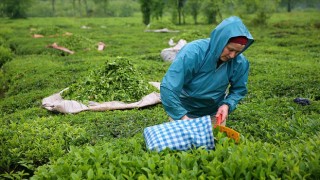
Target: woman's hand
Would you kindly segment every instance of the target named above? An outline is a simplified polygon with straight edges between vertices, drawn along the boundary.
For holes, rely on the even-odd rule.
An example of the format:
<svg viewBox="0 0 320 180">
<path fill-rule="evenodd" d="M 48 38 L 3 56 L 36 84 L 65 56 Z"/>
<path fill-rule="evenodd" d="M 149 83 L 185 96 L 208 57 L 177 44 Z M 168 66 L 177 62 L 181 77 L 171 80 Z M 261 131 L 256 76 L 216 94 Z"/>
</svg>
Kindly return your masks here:
<svg viewBox="0 0 320 180">
<path fill-rule="evenodd" d="M 218 117 L 221 115 L 222 115 L 221 121 L 223 121 L 220 123 L 223 123 L 227 120 L 228 116 L 228 114 L 229 106 L 225 104 L 223 104 L 223 105 L 219 107 L 217 112 L 215 116 Z"/>
</svg>

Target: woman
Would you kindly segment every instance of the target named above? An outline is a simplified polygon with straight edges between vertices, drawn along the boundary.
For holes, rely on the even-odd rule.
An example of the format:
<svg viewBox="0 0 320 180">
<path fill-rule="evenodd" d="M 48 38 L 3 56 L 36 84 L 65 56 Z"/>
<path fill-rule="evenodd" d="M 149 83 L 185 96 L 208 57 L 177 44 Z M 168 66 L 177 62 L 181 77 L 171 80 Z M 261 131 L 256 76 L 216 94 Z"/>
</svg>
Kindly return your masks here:
<svg viewBox="0 0 320 180">
<path fill-rule="evenodd" d="M 180 51 L 166 73 L 162 80 L 160 88 L 161 100 L 165 110 L 173 120 L 182 120 L 200 117 L 210 114 L 213 120 L 215 115 L 215 117 L 222 116 L 222 121 L 225 124 L 228 114 L 235 110 L 238 103 L 247 93 L 247 84 L 249 68 L 249 63 L 242 53 L 254 42 L 253 38 L 248 30 L 242 22 L 240 18 L 233 16 L 222 21 L 212 32 L 210 38 L 197 40 L 187 44 Z"/>
</svg>

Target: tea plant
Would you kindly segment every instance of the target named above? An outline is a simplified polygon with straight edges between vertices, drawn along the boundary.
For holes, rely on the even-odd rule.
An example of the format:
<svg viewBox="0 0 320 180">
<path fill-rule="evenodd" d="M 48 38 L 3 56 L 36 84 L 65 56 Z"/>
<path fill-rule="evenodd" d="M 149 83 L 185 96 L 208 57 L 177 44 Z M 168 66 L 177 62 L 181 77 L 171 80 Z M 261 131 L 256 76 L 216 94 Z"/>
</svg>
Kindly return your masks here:
<svg viewBox="0 0 320 180">
<path fill-rule="evenodd" d="M 58 121 L 54 119 L 50 119 L 50 123 L 48 118 L 36 118 L 32 120 L 24 120 L 21 122 L 17 121 L 15 122 L 10 119 L 1 122 L 2 127 L 0 132 L 1 138 L 1 153 L 2 157 L 0 163 L 0 167 L 1 171 L 9 172 L 12 170 L 18 171 L 23 170 L 30 173 L 35 170 L 36 166 L 43 164 L 49 161 L 49 159 L 60 157 L 67 151 L 70 145 L 80 145 L 88 143 L 87 134 L 83 128 L 71 126 L 65 123 L 57 123 Z"/>
<path fill-rule="evenodd" d="M 13 56 L 10 49 L 2 46 L 1 45 L 0 43 L 0 69 L 4 63 L 5 64 L 8 60 L 9 62 L 13 57 Z"/>
<path fill-rule="evenodd" d="M 69 154 L 66 157 L 60 158 L 51 165 L 39 167 L 32 179 L 61 178 L 82 178 L 87 179 L 96 178 L 107 179 L 111 178 L 116 179 L 165 179 L 169 178 L 178 179 L 184 178 L 191 179 L 206 179 L 210 178 L 227 179 L 267 179 L 282 178 L 287 179 L 305 178 L 310 179 L 315 178 L 320 173 L 317 169 L 320 156 L 312 151 L 318 151 L 319 136 L 315 136 L 299 145 L 292 145 L 285 149 L 266 143 L 259 141 L 255 142 L 245 141 L 236 146 L 233 142 L 223 141 L 216 143 L 215 151 L 208 151 L 202 148 L 179 152 L 165 150 L 161 153 L 151 152 L 145 153 L 142 137 L 138 137 L 126 140 L 123 139 L 93 147 L 88 145 L 85 149 L 72 147 Z M 301 147 L 305 147 L 301 152 Z M 124 142 L 127 145 L 123 146 Z"/>
<path fill-rule="evenodd" d="M 206 34 L 204 34 L 198 30 L 193 30 L 195 31 L 191 31 L 185 32 L 183 33 L 178 36 L 177 36 L 176 40 L 178 41 L 179 39 L 183 39 L 187 41 L 188 42 L 190 42 L 194 40 L 208 38 L 208 35 Z"/>
</svg>

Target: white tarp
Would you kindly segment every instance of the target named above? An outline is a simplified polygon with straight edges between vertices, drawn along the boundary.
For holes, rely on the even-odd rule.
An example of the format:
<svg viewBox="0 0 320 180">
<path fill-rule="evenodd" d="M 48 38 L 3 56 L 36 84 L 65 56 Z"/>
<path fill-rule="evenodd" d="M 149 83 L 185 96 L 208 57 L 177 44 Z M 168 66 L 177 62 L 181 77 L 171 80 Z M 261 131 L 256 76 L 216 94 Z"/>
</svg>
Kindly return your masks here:
<svg viewBox="0 0 320 180">
<path fill-rule="evenodd" d="M 92 101 L 87 105 L 85 105 L 80 102 L 73 100 L 67 100 L 63 99 L 61 95 L 64 90 L 61 91 L 43 99 L 42 102 L 42 107 L 50 111 L 53 111 L 63 113 L 77 113 L 83 111 L 97 111 L 118 110 L 129 109 L 146 107 L 160 103 L 161 103 L 160 94 L 156 92 L 151 93 L 145 96 L 139 101 L 131 103 L 126 103 L 119 101 L 101 102 L 103 103 L 92 102 Z M 160 83 L 158 82 L 150 82 L 150 84 L 154 86 L 158 89 L 160 89 Z"/>
</svg>

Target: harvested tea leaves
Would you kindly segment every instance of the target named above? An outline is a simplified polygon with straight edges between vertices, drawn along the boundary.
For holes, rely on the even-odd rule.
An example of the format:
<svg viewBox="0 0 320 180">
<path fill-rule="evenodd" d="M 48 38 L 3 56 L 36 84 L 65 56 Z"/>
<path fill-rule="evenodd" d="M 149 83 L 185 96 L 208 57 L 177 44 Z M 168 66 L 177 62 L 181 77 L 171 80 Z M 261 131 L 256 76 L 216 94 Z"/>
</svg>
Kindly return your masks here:
<svg viewBox="0 0 320 180">
<path fill-rule="evenodd" d="M 102 102 L 114 101 L 131 102 L 139 101 L 142 97 L 152 92 L 154 90 L 150 86 L 148 82 L 144 80 L 143 76 L 137 71 L 132 63 L 128 59 L 120 57 L 118 57 L 114 60 L 108 60 L 102 68 L 91 71 L 87 77 L 76 83 L 70 86 L 69 89 L 63 92 L 62 95 L 64 99 L 70 99 L 85 102 L 89 101 Z"/>
</svg>

